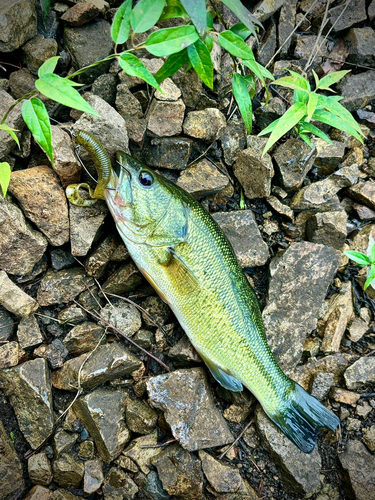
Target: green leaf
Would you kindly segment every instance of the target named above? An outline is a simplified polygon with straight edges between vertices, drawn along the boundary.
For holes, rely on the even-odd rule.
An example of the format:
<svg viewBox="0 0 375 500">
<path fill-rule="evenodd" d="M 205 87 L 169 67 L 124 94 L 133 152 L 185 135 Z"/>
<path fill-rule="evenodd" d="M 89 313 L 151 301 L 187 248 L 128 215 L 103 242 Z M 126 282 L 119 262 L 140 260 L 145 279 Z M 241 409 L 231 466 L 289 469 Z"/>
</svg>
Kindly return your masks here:
<svg viewBox="0 0 375 500">
<path fill-rule="evenodd" d="M 365 267 L 371 264 L 370 259 L 364 254 L 360 252 L 356 251 L 344 251 L 344 254 L 362 267 Z"/>
<path fill-rule="evenodd" d="M 130 15 L 132 7 L 132 0 L 125 0 L 118 9 L 113 19 L 111 27 L 111 36 L 113 41 L 117 44 L 124 44 L 128 39 L 130 31 Z"/>
<path fill-rule="evenodd" d="M 299 132 L 301 133 L 298 134 L 301 139 L 308 144 L 308 145 L 312 150 L 314 146 L 308 136 L 303 133 Z"/>
<path fill-rule="evenodd" d="M 55 56 L 50 58 L 46 61 L 40 67 L 38 71 L 38 74 L 39 78 L 43 76 L 45 74 L 53 73 L 57 65 L 58 61 L 60 58 L 60 56 Z"/>
<path fill-rule="evenodd" d="M 302 121 L 304 122 L 300 122 L 300 129 L 302 133 L 306 132 L 310 132 L 326 141 L 327 143 L 332 144 L 332 142 L 328 135 L 315 126 L 308 122 Z"/>
<path fill-rule="evenodd" d="M 142 78 L 144 81 L 157 89 L 161 91 L 160 87 L 154 76 L 150 72 L 144 65 L 137 57 L 130 53 L 123 53 L 118 60 L 121 67 L 128 75 Z"/>
<path fill-rule="evenodd" d="M 371 266 L 369 275 L 364 285 L 364 289 L 365 291 L 374 279 L 375 277 L 375 266 L 373 263 Z"/>
<path fill-rule="evenodd" d="M 46 108 L 43 102 L 35 97 L 24 102 L 22 108 L 22 116 L 26 124 L 32 133 L 36 141 L 46 153 L 50 160 L 53 168 L 54 164 L 52 138 L 52 133 L 49 116 Z"/>
<path fill-rule="evenodd" d="M 296 90 L 294 90 L 294 94 L 293 101 L 294 104 L 300 102 L 307 104 L 309 98 L 309 94 L 304 91 Z"/>
<path fill-rule="evenodd" d="M 214 21 L 212 16 L 210 12 L 208 10 L 206 13 L 206 21 L 208 30 L 213 30 L 213 23 Z"/>
<path fill-rule="evenodd" d="M 164 9 L 161 16 L 160 16 L 159 20 L 164 20 L 174 18 L 183 18 L 185 19 L 189 17 L 187 13 L 181 4 L 182 3 L 178 0 L 167 0 L 167 4 Z"/>
<path fill-rule="evenodd" d="M 363 144 L 363 141 L 359 134 L 358 134 L 354 128 L 341 118 L 336 115 L 326 111 L 322 109 L 316 109 L 311 119 L 316 119 L 333 127 L 346 132 L 352 135 L 356 138 Z"/>
<path fill-rule="evenodd" d="M 189 25 L 187 26 L 181 26 L 163 29 L 161 29 L 149 35 L 145 43 L 147 50 L 152 54 L 158 57 L 162 57 L 179 52 L 183 49 L 196 42 L 199 38 L 199 36 L 194 26 Z"/>
<path fill-rule="evenodd" d="M 0 124 L 0 130 L 4 130 L 10 134 L 13 139 L 14 139 L 18 146 L 19 149 L 20 147 L 19 140 L 16 134 L 15 133 L 17 130 L 10 127 L 7 124 L 3 123 L 5 124 Z"/>
<path fill-rule="evenodd" d="M 233 93 L 242 117 L 244 121 L 247 131 L 250 135 L 252 128 L 252 102 L 249 93 L 246 79 L 236 72 L 233 77 L 232 82 Z"/>
<path fill-rule="evenodd" d="M 176 73 L 179 69 L 185 65 L 188 61 L 187 49 L 183 50 L 168 57 L 168 58 L 164 64 L 157 72 L 154 76 L 158 83 L 161 83 L 162 81 Z"/>
<path fill-rule="evenodd" d="M 268 78 L 273 80 L 273 75 L 265 68 L 254 60 L 243 60 L 242 63 L 250 69 L 265 86 L 265 78 Z M 267 88 L 266 86 L 266 90 L 267 92 Z"/>
<path fill-rule="evenodd" d="M 99 116 L 97 112 L 83 99 L 76 89 L 74 89 L 70 80 L 63 78 L 55 74 L 45 74 L 38 80 L 35 83 L 37 90 L 47 97 L 66 106 L 74 108 L 81 111 L 89 113 L 95 116 Z"/>
<path fill-rule="evenodd" d="M 276 127 L 278 123 L 281 118 L 278 118 L 259 133 L 258 136 L 262 136 L 267 134 L 273 131 Z"/>
<path fill-rule="evenodd" d="M 247 10 L 241 2 L 240 0 L 221 0 L 238 18 L 251 32 L 256 37 L 256 32 L 254 24 L 260 25 L 258 26 L 263 27 L 260 21 Z"/>
<path fill-rule="evenodd" d="M 201 37 L 206 33 L 207 29 L 206 1 L 207 0 L 180 0 L 182 4 Z"/>
<path fill-rule="evenodd" d="M 311 121 L 310 120 L 317 106 L 319 98 L 319 95 L 314 92 L 313 92 L 309 94 L 309 99 L 307 105 L 307 121 Z"/>
<path fill-rule="evenodd" d="M 360 135 L 364 135 L 360 127 L 349 111 L 342 105 L 338 102 L 339 98 L 341 101 L 342 97 L 340 96 L 329 96 L 319 95 L 319 104 L 325 108 L 332 113 L 336 115 L 346 122 L 357 131 Z"/>
<path fill-rule="evenodd" d="M 156 24 L 160 17 L 163 11 L 165 3 L 165 0 L 140 0 L 135 6 L 132 11 L 130 16 L 130 20 L 131 26 L 135 33 L 142 33 L 147 31 Z"/>
<path fill-rule="evenodd" d="M 187 49 L 188 56 L 191 63 L 193 67 L 197 74 L 206 85 L 211 89 L 213 88 L 213 67 L 211 57 L 209 52 L 205 44 L 201 40 L 197 40 L 194 44 L 190 45 Z"/>
<path fill-rule="evenodd" d="M 341 70 L 343 71 L 339 71 L 331 73 L 321 79 L 317 85 L 317 89 L 322 89 L 331 90 L 329 87 L 337 82 L 341 79 L 348 73 L 351 71 L 349 70 Z"/>
<path fill-rule="evenodd" d="M 51 1 L 52 0 L 40 0 L 40 3 L 43 14 L 44 19 L 46 18 L 49 12 Z"/>
<path fill-rule="evenodd" d="M 218 44 L 231 54 L 237 57 L 247 60 L 255 60 L 254 55 L 252 51 L 246 44 L 241 37 L 237 35 L 233 32 L 229 30 L 223 32 L 218 35 Z"/>
<path fill-rule="evenodd" d="M 238 23 L 230 28 L 230 30 L 238 36 L 241 37 L 244 41 L 250 36 L 252 32 L 242 23 Z"/>
<path fill-rule="evenodd" d="M 313 75 L 314 77 L 316 88 L 317 91 L 319 85 L 319 81 L 320 81 L 318 76 L 314 70 L 312 70 Z"/>
<path fill-rule="evenodd" d="M 207 36 L 204 41 L 205 44 L 210 54 L 213 48 L 213 43 L 214 43 L 212 38 L 209 36 Z"/>
<path fill-rule="evenodd" d="M 278 121 L 277 125 L 272 132 L 267 142 L 262 155 L 264 155 L 277 141 L 279 139 L 289 131 L 305 116 L 307 111 L 305 103 L 297 103 L 290 107 L 286 112 Z"/>
<path fill-rule="evenodd" d="M 310 90 L 310 86 L 308 81 L 300 75 L 297 73 L 293 74 L 295 75 L 283 77 L 274 81 L 272 85 L 277 85 L 295 90 L 303 91 L 305 92 L 309 92 Z"/>
<path fill-rule="evenodd" d="M 372 264 L 374 264 L 375 262 L 375 243 L 372 247 L 371 252 L 371 259 L 370 259 Z"/>
<path fill-rule="evenodd" d="M 4 199 L 5 198 L 10 181 L 11 175 L 11 168 L 8 162 L 1 162 L 0 165 L 0 185 L 2 189 L 3 195 Z"/>
</svg>

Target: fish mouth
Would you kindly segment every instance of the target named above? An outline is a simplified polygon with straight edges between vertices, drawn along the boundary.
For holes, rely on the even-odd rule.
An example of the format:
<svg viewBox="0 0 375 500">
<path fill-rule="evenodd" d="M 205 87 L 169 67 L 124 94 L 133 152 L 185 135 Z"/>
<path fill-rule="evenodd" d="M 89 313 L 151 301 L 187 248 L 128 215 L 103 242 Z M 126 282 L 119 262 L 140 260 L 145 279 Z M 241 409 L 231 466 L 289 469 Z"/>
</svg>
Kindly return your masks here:
<svg viewBox="0 0 375 500">
<path fill-rule="evenodd" d="M 133 160 L 129 155 L 119 150 L 116 155 L 116 167 L 111 169 L 111 174 L 106 189 L 106 201 L 123 208 L 133 206 L 133 198 L 132 187 L 133 175 L 135 174 L 134 170 L 129 163 L 129 159 Z"/>
</svg>

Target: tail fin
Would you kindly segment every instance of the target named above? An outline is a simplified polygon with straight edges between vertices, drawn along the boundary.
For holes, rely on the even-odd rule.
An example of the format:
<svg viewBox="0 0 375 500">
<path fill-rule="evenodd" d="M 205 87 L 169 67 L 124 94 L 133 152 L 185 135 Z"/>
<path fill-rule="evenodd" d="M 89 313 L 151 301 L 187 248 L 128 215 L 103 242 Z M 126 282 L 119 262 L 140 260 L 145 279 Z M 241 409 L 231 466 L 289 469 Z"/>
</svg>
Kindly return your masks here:
<svg viewBox="0 0 375 500">
<path fill-rule="evenodd" d="M 298 384 L 294 383 L 295 387 L 291 392 L 289 398 L 279 412 L 269 416 L 271 419 L 294 444 L 302 451 L 306 453 L 311 453 L 315 446 L 318 436 L 319 429 L 323 427 L 327 427 L 332 430 L 336 429 L 340 422 L 339 418 L 316 399 L 308 393 Z"/>
</svg>

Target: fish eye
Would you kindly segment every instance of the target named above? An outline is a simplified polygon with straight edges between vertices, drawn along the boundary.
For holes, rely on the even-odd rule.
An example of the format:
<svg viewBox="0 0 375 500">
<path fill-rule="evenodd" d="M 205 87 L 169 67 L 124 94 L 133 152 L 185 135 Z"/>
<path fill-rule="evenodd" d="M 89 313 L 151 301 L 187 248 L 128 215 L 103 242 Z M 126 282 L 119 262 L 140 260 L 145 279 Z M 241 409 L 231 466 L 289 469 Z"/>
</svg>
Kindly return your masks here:
<svg viewBox="0 0 375 500">
<path fill-rule="evenodd" d="M 142 186 L 149 187 L 153 184 L 154 180 L 153 176 L 149 173 L 145 171 L 142 171 L 139 175 L 139 180 Z"/>
</svg>

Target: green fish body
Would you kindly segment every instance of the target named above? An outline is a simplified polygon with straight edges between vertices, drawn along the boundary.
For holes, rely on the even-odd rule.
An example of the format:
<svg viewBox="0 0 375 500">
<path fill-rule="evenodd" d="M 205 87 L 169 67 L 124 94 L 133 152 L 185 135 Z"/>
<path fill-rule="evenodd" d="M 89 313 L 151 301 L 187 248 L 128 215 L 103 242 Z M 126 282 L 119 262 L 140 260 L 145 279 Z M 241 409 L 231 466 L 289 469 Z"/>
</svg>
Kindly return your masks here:
<svg viewBox="0 0 375 500">
<path fill-rule="evenodd" d="M 312 451 L 315 445 L 319 428 L 326 426 L 334 430 L 339 422 L 337 417 L 281 371 L 274 359 L 265 338 L 264 326 L 257 298 L 240 267 L 230 243 L 218 225 L 201 205 L 185 191 L 124 153 L 119 152 L 116 171 L 112 171 L 105 193 L 105 198 L 121 236 L 137 266 L 163 299 L 170 307 L 195 348 L 207 365 L 215 379 L 224 387 L 233 391 L 241 391 L 244 385 L 254 394 L 269 417 L 301 450 L 308 453 Z"/>
</svg>

